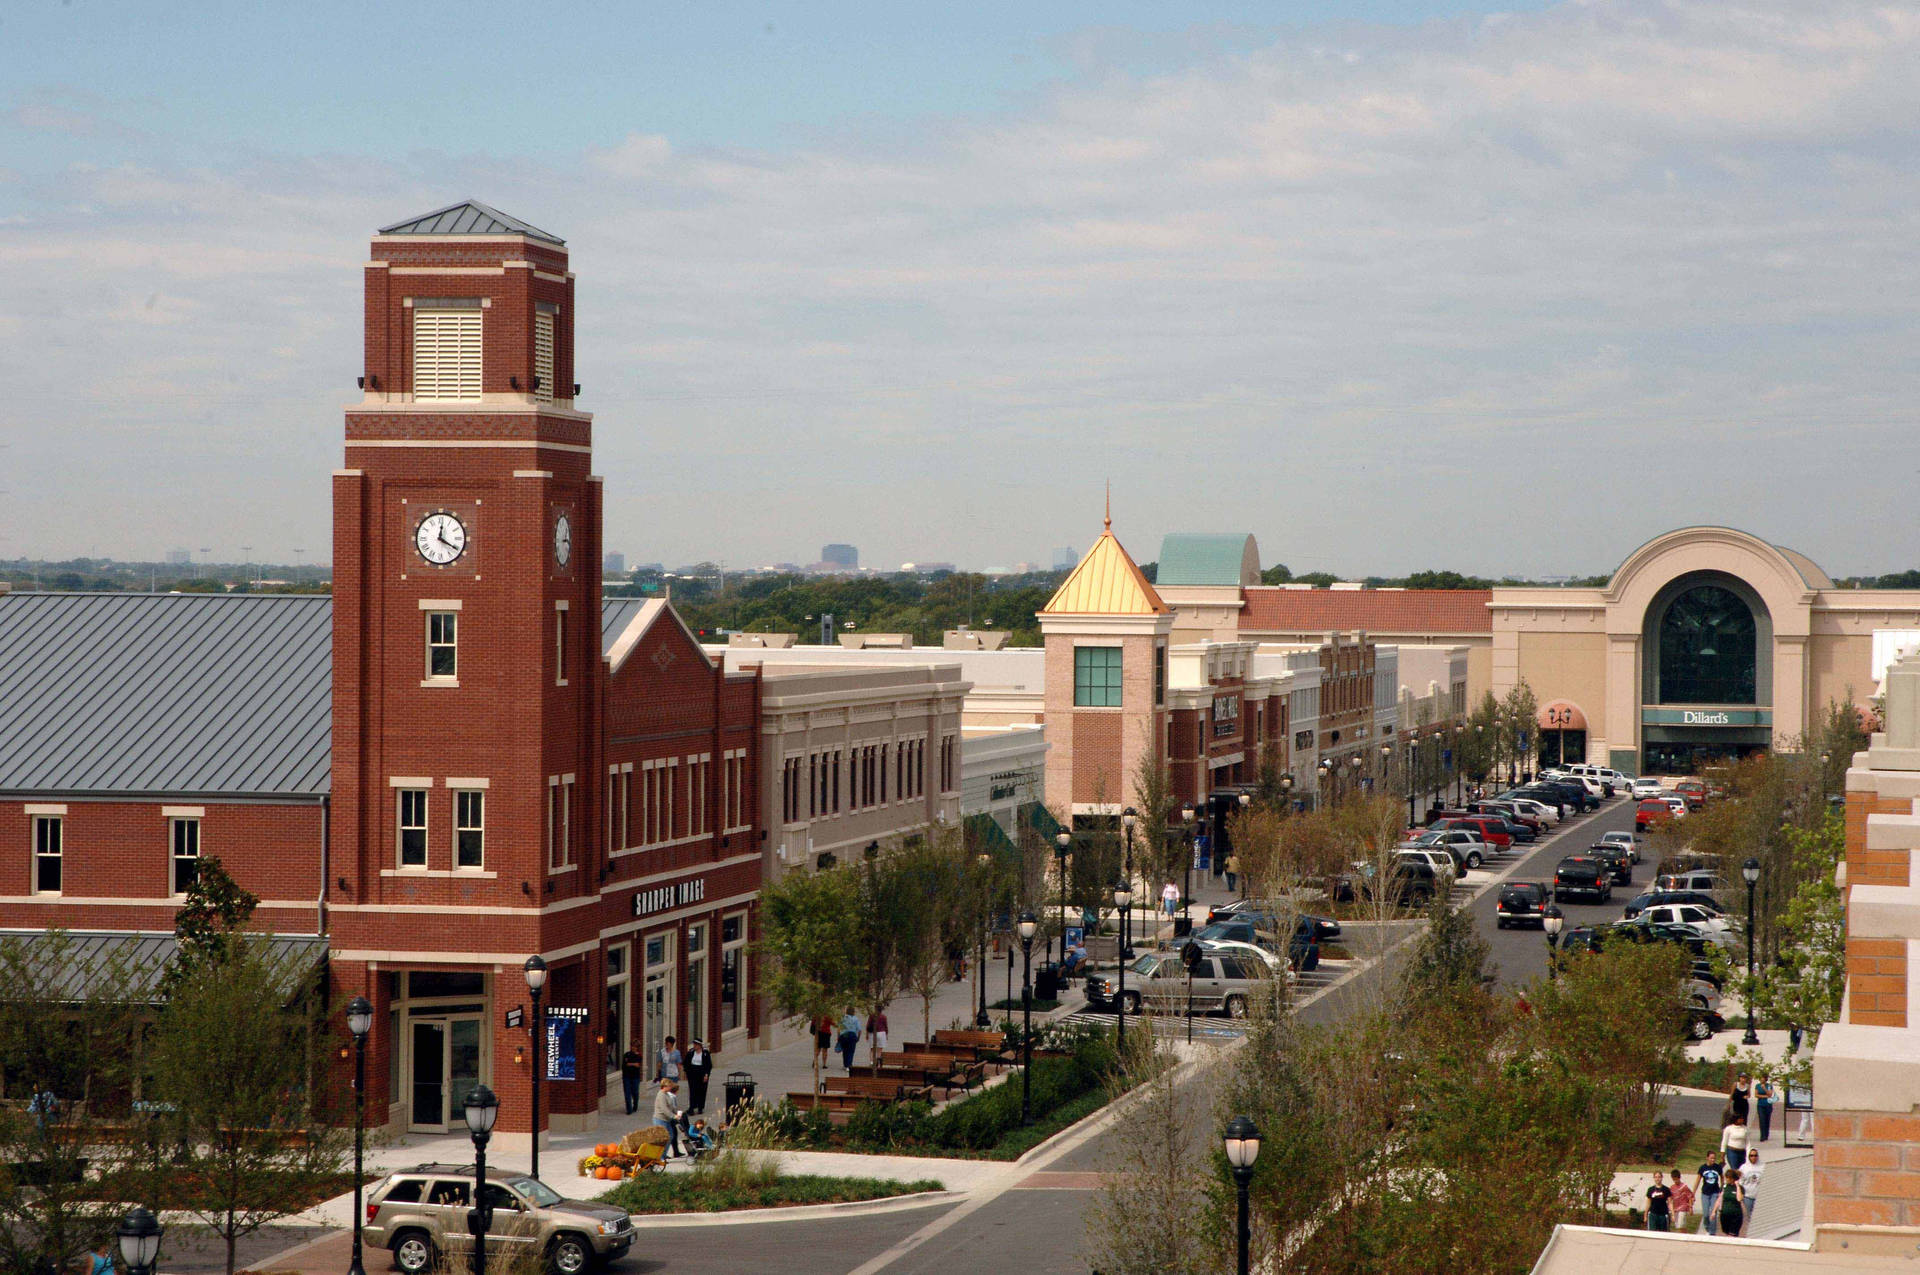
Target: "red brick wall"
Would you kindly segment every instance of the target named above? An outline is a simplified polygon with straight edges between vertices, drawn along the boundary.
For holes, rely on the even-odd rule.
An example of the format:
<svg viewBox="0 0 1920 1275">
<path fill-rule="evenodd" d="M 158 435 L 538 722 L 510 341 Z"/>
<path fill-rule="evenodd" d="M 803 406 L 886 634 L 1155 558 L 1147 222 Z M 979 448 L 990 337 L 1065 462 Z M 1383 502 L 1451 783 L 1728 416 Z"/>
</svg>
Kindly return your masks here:
<svg viewBox="0 0 1920 1275">
<path fill-rule="evenodd" d="M 200 841 L 202 856 L 218 858 L 239 883 L 263 900 L 253 928 L 290 933 L 318 932 L 323 813 L 319 800 L 280 804 L 223 802 L 174 796 L 164 801 L 101 801 L 37 796 L 34 801 L 0 800 L 0 844 L 12 847 L 0 857 L 0 928 L 172 931 L 178 903 L 171 896 L 170 822 L 161 812 L 163 806 L 202 806 Z M 64 805 L 62 891 L 59 897 L 31 895 L 32 817 L 25 813 L 27 805 Z"/>
<path fill-rule="evenodd" d="M 1822 1225 L 1920 1227 L 1920 1115 L 1829 1113 L 1816 1114 L 1813 1189 L 1816 1199 L 1816 1221 Z"/>
<path fill-rule="evenodd" d="M 1847 956 L 1849 1022 L 1865 1025 L 1904 1027 L 1908 1020 L 1906 943 L 1902 940 L 1848 935 Z M 1867 816 L 1876 813 L 1908 814 L 1912 809 L 1911 799 L 1880 798 L 1876 793 L 1851 791 L 1847 794 L 1845 818 L 1848 889 L 1858 884 L 1906 885 L 1909 879 L 1909 853 L 1905 850 L 1874 850 L 1866 847 Z"/>
<path fill-rule="evenodd" d="M 531 392 L 533 368 L 533 314 L 537 301 L 559 305 L 555 328 L 555 375 L 557 396 L 570 399 L 573 376 L 573 283 L 536 278 L 535 270 L 512 266 L 499 274 L 396 275 L 392 269 L 370 264 L 365 269 L 365 371 L 376 378 L 380 393 L 411 393 L 411 312 L 405 303 L 408 298 L 484 298 L 491 303 L 482 311 L 483 393 L 512 393 L 515 377 L 521 392 Z M 482 268 L 516 260 L 532 261 L 542 273 L 567 274 L 566 252 L 527 241 L 505 239 L 490 243 L 405 242 L 391 238 L 374 245 L 373 258 L 399 268 L 435 267 Z"/>
</svg>

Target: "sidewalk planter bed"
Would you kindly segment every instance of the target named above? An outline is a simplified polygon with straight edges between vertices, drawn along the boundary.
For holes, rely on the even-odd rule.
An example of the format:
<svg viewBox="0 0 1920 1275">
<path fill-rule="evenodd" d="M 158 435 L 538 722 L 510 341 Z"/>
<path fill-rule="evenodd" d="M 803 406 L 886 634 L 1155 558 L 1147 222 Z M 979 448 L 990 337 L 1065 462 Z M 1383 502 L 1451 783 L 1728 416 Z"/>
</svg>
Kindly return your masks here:
<svg viewBox="0 0 1920 1275">
<path fill-rule="evenodd" d="M 704 1180 L 700 1174 L 649 1174 L 626 1180 L 599 1198 L 602 1202 L 615 1205 L 635 1214 L 703 1213 L 875 1200 L 910 1194 L 945 1190 L 943 1183 L 933 1180 L 902 1182 L 868 1178 L 813 1176 L 775 1176 L 768 1180 L 751 1180 L 730 1184 Z"/>
<path fill-rule="evenodd" d="M 1021 1127 L 1022 1083 L 1017 1071 L 1009 1073 L 1001 1084 L 936 1110 L 926 1102 L 862 1103 L 840 1128 L 832 1126 L 818 1108 L 805 1115 L 788 1103 L 763 1110 L 757 1118 L 772 1145 L 790 1149 L 821 1149 L 967 1158 L 1014 1159 L 1045 1138 L 1099 1109 L 1106 1101 L 1116 1059 L 1112 1040 L 1105 1033 L 1087 1029 L 1054 1029 L 1044 1039 L 1046 1053 L 1035 1052 L 1031 1082 L 1034 1125 Z M 1036 1047 L 1042 1043 L 1041 1032 L 1036 1031 Z"/>
</svg>

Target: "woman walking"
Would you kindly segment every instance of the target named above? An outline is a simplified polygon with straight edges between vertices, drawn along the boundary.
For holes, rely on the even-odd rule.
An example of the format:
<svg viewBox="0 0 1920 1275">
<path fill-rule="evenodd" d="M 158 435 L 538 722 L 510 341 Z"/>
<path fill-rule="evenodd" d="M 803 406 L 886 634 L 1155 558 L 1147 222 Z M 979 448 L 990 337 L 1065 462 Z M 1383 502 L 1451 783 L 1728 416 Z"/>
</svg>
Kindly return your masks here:
<svg viewBox="0 0 1920 1275">
<path fill-rule="evenodd" d="M 1731 1238 L 1739 1238 L 1745 1218 L 1745 1214 L 1738 1185 L 1741 1177 L 1740 1169 L 1730 1167 L 1726 1172 L 1724 1180 L 1725 1184 L 1719 1203 L 1719 1228 L 1722 1235 Z"/>
</svg>

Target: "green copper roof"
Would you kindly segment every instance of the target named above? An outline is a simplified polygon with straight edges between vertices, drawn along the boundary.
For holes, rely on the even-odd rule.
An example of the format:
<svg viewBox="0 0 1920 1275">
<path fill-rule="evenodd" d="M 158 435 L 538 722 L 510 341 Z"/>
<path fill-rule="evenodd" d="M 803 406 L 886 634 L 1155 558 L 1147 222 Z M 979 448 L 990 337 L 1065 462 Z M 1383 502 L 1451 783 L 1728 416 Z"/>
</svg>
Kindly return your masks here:
<svg viewBox="0 0 1920 1275">
<path fill-rule="evenodd" d="M 1248 533 L 1170 533 L 1163 538 L 1156 581 L 1159 586 L 1236 586 L 1259 583 L 1259 561 L 1257 545 Z"/>
</svg>

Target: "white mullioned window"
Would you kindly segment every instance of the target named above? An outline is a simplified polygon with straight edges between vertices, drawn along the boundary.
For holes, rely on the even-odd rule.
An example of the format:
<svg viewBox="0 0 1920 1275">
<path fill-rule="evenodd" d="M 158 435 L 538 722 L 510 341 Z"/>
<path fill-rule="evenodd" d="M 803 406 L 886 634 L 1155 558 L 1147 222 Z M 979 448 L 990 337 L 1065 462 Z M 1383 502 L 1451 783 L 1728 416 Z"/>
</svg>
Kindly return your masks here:
<svg viewBox="0 0 1920 1275">
<path fill-rule="evenodd" d="M 413 322 L 413 397 L 419 401 L 477 401 L 481 398 L 482 312 L 480 308 L 440 308 L 416 305 Z"/>
<path fill-rule="evenodd" d="M 485 791 L 478 789 L 461 789 L 454 792 L 454 864 L 456 868 L 479 869 L 484 867 Z"/>
<path fill-rule="evenodd" d="M 554 382 L 555 352 L 555 313 L 543 309 L 534 315 L 534 356 L 535 398 L 550 403 L 555 399 Z"/>
<path fill-rule="evenodd" d="M 60 894 L 63 888 L 63 819 L 57 816 L 36 816 L 33 820 L 33 837 L 32 841 L 33 861 L 32 892 L 38 894 Z"/>
<path fill-rule="evenodd" d="M 184 895 L 197 880 L 201 847 L 199 818 L 172 818 L 170 831 L 171 849 L 171 878 L 172 890 L 175 895 Z"/>
<path fill-rule="evenodd" d="M 427 627 L 427 677 L 450 679 L 457 677 L 457 633 L 458 611 L 430 611 L 426 613 Z"/>
<path fill-rule="evenodd" d="M 399 866 L 424 868 L 427 864 L 427 790 L 403 788 L 396 790 L 397 861 Z"/>
</svg>

